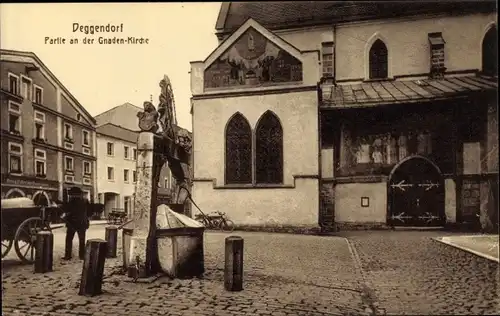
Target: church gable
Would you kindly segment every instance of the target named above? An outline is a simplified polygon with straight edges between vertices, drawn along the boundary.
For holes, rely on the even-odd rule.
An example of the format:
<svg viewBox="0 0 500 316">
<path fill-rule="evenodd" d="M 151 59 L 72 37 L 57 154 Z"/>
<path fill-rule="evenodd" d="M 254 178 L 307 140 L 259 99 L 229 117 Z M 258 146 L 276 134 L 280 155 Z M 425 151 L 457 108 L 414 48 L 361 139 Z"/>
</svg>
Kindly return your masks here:
<svg viewBox="0 0 500 316">
<path fill-rule="evenodd" d="M 204 72 L 204 88 L 216 88 L 237 87 L 270 85 L 291 82 L 302 82 L 302 61 L 296 56 L 301 54 L 294 48 L 289 43 L 286 51 L 276 43 L 282 42 L 286 43 L 271 33 L 261 27 L 252 19 L 244 25 L 228 39 L 229 45 L 222 44 L 219 48 L 225 50 L 216 57 L 209 58 L 208 60 L 213 59 Z M 269 35 L 272 35 L 274 40 L 270 40 Z M 233 36 L 237 38 L 231 42 Z M 290 48 L 296 51 L 290 52 Z"/>
</svg>

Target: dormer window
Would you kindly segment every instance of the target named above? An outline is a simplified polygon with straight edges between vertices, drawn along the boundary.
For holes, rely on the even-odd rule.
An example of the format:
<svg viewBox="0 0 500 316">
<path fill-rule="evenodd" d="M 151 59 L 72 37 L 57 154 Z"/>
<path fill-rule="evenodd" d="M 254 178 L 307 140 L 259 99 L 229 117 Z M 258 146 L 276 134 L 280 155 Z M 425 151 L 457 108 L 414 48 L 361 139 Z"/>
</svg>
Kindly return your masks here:
<svg viewBox="0 0 500 316">
<path fill-rule="evenodd" d="M 442 36 L 441 32 L 428 33 L 428 38 L 430 45 L 430 64 L 431 68 L 430 70 L 430 74 L 432 78 L 436 78 L 443 77 L 446 69 L 445 66 L 445 61 L 444 46 L 445 42 Z"/>
</svg>

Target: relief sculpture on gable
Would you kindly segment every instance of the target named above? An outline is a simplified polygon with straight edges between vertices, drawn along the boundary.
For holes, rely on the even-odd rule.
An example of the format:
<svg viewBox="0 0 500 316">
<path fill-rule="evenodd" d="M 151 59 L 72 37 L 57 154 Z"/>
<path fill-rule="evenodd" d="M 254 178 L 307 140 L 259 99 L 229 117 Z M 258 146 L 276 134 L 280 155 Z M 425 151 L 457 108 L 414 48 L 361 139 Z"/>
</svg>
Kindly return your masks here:
<svg viewBox="0 0 500 316">
<path fill-rule="evenodd" d="M 302 81 L 302 63 L 297 59 L 277 46 L 253 28 L 249 28 L 235 43 L 205 70 L 204 77 L 204 84 L 205 88 L 216 88 L 238 86 L 257 86 L 271 83 L 293 82 Z"/>
</svg>

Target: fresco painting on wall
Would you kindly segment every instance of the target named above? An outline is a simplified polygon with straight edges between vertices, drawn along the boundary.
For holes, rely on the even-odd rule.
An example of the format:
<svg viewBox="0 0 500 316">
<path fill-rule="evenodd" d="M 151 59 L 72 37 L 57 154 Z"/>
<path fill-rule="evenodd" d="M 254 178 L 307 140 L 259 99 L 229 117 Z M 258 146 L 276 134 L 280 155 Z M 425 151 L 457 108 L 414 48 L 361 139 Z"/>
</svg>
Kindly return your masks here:
<svg viewBox="0 0 500 316">
<path fill-rule="evenodd" d="M 290 82 L 302 81 L 302 63 L 297 59 L 285 51 L 281 49 L 253 28 L 249 28 L 235 43 L 212 64 L 205 70 L 204 77 L 204 84 L 205 88 L 214 88 L 249 85 L 252 86 L 271 83 Z"/>
</svg>

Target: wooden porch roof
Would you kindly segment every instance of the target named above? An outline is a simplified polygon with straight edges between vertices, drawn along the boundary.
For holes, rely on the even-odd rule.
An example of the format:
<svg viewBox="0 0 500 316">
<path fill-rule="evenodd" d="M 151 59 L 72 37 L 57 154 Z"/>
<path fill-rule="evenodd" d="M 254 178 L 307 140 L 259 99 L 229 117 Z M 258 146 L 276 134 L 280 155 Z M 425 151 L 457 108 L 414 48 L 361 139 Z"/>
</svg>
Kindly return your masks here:
<svg viewBox="0 0 500 316">
<path fill-rule="evenodd" d="M 496 91 L 498 88 L 498 78 L 480 75 L 469 75 L 471 76 L 452 77 L 439 79 L 381 81 L 366 82 L 358 84 L 336 85 L 324 85 L 321 87 L 322 93 L 322 99 L 320 103 L 320 108 L 327 109 L 365 107 L 387 104 L 393 104 L 412 103 L 446 99 L 463 96 L 467 95 L 474 92 L 489 91 Z"/>
</svg>

